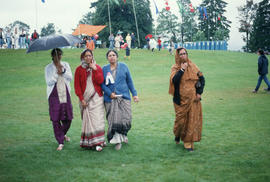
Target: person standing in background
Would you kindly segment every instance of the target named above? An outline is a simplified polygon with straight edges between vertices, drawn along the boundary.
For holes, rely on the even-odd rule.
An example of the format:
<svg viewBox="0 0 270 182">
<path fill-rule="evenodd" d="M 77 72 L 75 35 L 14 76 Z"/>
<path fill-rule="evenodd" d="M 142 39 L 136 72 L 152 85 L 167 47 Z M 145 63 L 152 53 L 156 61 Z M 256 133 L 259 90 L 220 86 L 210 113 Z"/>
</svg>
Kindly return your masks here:
<svg viewBox="0 0 270 182">
<path fill-rule="evenodd" d="M 39 35 L 36 31 L 35 29 L 31 36 L 31 41 L 33 41 L 39 38 Z"/>
<path fill-rule="evenodd" d="M 127 42 L 129 49 L 131 46 L 131 37 L 129 33 L 128 33 L 126 37 L 126 42 Z"/>
<path fill-rule="evenodd" d="M 4 29 L 0 28 L 0 48 L 1 50 L 4 43 L 4 35 L 3 30 Z"/>
<path fill-rule="evenodd" d="M 259 49 L 257 53 L 259 55 L 258 62 L 258 72 L 259 76 L 258 81 L 256 87 L 252 92 L 255 93 L 257 93 L 261 84 L 262 80 L 264 80 L 264 81 L 268 87 L 269 88 L 265 88 L 266 91 L 270 91 L 270 83 L 267 77 L 268 71 L 268 60 L 264 53 L 265 52 L 261 49 Z"/>
<path fill-rule="evenodd" d="M 25 44 L 26 40 L 25 42 L 26 36 L 26 35 L 23 29 L 22 30 L 22 31 L 19 37 L 19 41 L 20 49 L 25 49 L 26 48 Z"/>
<path fill-rule="evenodd" d="M 135 48 L 135 44 L 136 38 L 133 32 L 131 35 L 131 48 L 134 49 Z"/>
<path fill-rule="evenodd" d="M 109 37 L 109 43 L 110 41 L 109 49 L 112 49 L 110 50 L 114 49 L 114 36 L 112 33 Z"/>
<path fill-rule="evenodd" d="M 160 52 L 161 46 L 161 40 L 159 36 L 157 41 L 158 43 L 158 48 Z"/>
<path fill-rule="evenodd" d="M 10 29 L 8 29 L 5 35 L 7 46 L 8 49 L 11 49 L 12 47 L 12 35 Z"/>
<path fill-rule="evenodd" d="M 13 43 L 14 47 L 12 48 L 16 49 L 19 49 L 19 35 L 18 30 L 19 29 L 15 28 L 13 36 L 14 44 Z"/>
<path fill-rule="evenodd" d="M 86 42 L 86 48 L 92 51 L 95 49 L 95 45 L 93 39 L 90 37 L 88 37 L 88 40 Z"/>
</svg>

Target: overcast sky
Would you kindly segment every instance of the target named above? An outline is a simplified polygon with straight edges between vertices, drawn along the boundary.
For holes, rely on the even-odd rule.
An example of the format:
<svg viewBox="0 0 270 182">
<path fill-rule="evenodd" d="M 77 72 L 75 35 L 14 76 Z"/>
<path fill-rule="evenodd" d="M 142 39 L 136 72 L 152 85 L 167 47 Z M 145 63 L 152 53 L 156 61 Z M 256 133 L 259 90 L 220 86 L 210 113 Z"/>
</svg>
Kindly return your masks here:
<svg viewBox="0 0 270 182">
<path fill-rule="evenodd" d="M 72 29 L 75 29 L 80 19 L 89 11 L 90 3 L 97 0 L 45 0 L 45 3 L 42 3 L 41 0 L 0 0 L 1 4 L 0 9 L 0 27 L 4 27 L 13 22 L 18 20 L 30 25 L 32 32 L 35 28 L 39 33 L 41 28 L 49 23 L 54 23 L 57 28 L 62 30 L 63 33 L 72 33 Z M 232 22 L 230 31 L 229 50 L 240 50 L 244 43 L 241 38 L 242 34 L 238 33 L 239 23 L 237 17 L 239 17 L 237 7 L 245 4 L 246 0 L 225 0 L 228 4 L 226 11 L 225 16 Z M 178 15 L 179 10 L 175 0 L 168 0 L 169 4 L 171 8 L 172 12 Z M 160 12 L 165 6 L 165 0 L 155 0 L 155 1 Z M 155 9 L 153 4 L 153 0 L 150 0 L 151 4 L 151 8 L 152 14 L 154 19 L 156 19 Z M 191 0 L 193 6 L 198 6 L 203 0 Z M 254 0 L 256 3 L 262 0 Z"/>
</svg>

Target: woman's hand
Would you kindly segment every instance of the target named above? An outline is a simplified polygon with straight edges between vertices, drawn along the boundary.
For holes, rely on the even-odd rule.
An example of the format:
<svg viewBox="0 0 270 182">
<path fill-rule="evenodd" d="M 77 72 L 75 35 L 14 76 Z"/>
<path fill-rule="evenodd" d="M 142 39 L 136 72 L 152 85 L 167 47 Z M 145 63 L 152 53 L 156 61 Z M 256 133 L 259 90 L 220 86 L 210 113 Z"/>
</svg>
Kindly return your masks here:
<svg viewBox="0 0 270 182">
<path fill-rule="evenodd" d="M 200 94 L 196 94 L 196 100 L 199 101 L 201 100 L 201 95 Z"/>
<path fill-rule="evenodd" d="M 92 61 L 89 63 L 89 67 L 94 70 L 97 70 L 96 64 Z"/>
<path fill-rule="evenodd" d="M 187 66 L 188 68 L 188 63 L 186 62 L 182 63 L 181 64 L 181 68 L 184 70 L 186 70 Z"/>
<path fill-rule="evenodd" d="M 116 96 L 114 92 L 112 94 L 111 92 L 110 98 L 112 99 L 116 99 Z"/>
<path fill-rule="evenodd" d="M 81 101 L 83 109 L 85 109 L 88 105 L 85 100 L 83 100 Z"/>
<path fill-rule="evenodd" d="M 137 96 L 133 96 L 134 103 L 135 102 L 139 102 L 139 97 Z"/>
<path fill-rule="evenodd" d="M 60 64 L 56 66 L 57 70 L 57 74 L 60 75 L 61 75 L 63 71 L 62 70 L 63 66 Z"/>
</svg>

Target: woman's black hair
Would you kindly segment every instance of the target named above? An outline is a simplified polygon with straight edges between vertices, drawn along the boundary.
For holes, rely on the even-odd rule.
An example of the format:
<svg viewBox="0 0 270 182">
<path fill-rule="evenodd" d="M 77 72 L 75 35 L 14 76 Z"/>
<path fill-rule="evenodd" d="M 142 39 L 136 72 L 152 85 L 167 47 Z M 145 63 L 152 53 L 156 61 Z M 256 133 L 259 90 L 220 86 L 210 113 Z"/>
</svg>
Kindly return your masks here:
<svg viewBox="0 0 270 182">
<path fill-rule="evenodd" d="M 177 49 L 177 54 L 179 54 L 179 53 L 183 48 L 188 56 L 187 50 L 183 47 L 181 47 Z"/>
<path fill-rule="evenodd" d="M 59 48 L 54 48 L 53 50 L 52 48 L 51 55 L 52 58 L 57 55 L 63 55 L 63 51 Z"/>
<path fill-rule="evenodd" d="M 258 51 L 260 55 L 264 55 L 264 51 L 261 49 L 258 50 Z"/>
<path fill-rule="evenodd" d="M 85 49 L 81 54 L 81 55 L 80 59 L 81 57 L 81 61 L 84 57 L 86 52 L 90 52 L 93 57 L 93 52 L 89 49 Z"/>
<path fill-rule="evenodd" d="M 110 52 L 114 52 L 116 55 L 118 59 L 118 53 L 114 50 L 110 50 L 106 53 L 106 57 L 107 59 Z"/>
</svg>

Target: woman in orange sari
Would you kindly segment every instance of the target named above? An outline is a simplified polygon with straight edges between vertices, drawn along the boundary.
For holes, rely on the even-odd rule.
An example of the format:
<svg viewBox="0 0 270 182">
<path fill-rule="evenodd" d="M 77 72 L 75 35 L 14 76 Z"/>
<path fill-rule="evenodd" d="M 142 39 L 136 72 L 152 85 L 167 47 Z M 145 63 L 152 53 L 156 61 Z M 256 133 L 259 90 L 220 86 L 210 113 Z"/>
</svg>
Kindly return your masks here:
<svg viewBox="0 0 270 182">
<path fill-rule="evenodd" d="M 173 95 L 173 99 L 176 117 L 173 131 L 175 136 L 175 141 L 178 145 L 181 139 L 184 143 L 184 148 L 189 151 L 193 151 L 194 147 L 194 142 L 198 142 L 201 140 L 202 126 L 202 114 L 201 95 L 203 92 L 205 81 L 203 76 L 198 67 L 188 58 L 188 54 L 185 48 L 180 48 L 176 50 L 175 59 L 175 64 L 172 66 L 170 78 L 169 94 Z"/>
</svg>

